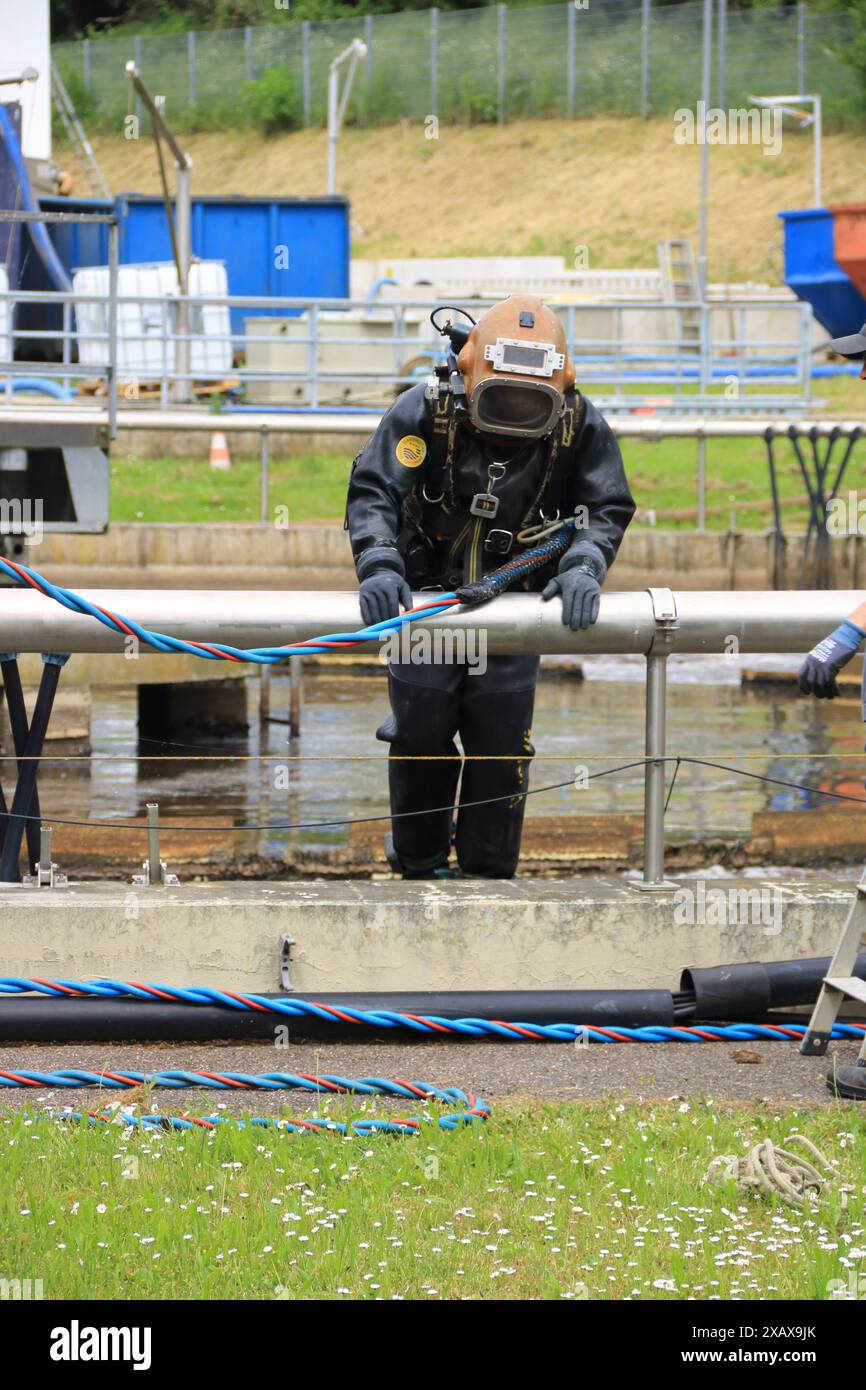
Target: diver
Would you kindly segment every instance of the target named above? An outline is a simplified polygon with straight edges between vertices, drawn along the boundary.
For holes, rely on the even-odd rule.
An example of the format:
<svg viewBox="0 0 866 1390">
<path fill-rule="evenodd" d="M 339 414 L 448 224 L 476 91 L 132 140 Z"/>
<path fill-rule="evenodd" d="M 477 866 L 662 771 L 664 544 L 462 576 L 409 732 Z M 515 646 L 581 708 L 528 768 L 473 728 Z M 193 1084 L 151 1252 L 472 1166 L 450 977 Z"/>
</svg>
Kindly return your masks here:
<svg viewBox="0 0 866 1390">
<path fill-rule="evenodd" d="M 806 657 L 799 670 L 798 681 L 801 691 L 821 699 L 834 699 L 840 694 L 837 679 L 840 672 L 854 657 L 866 636 L 866 600 L 856 606 L 847 618 L 831 633 L 824 637 Z M 866 1101 L 866 1054 L 853 1066 L 836 1067 L 827 1077 L 828 1087 L 839 1097 Z M 866 380 L 866 322 L 859 332 L 831 341 L 830 348 L 841 356 L 861 363 L 860 379 Z M 861 715 L 866 722 L 866 671 L 864 671 L 861 698 Z"/>
<path fill-rule="evenodd" d="M 596 407 L 578 390 L 560 319 L 535 296 L 514 295 L 488 309 L 477 323 L 461 310 L 436 309 L 430 319 L 446 341 L 445 359 L 431 377 L 400 394 L 353 464 L 345 517 L 360 587 L 361 614 L 367 624 L 392 618 L 412 604 L 412 591 L 451 591 L 518 557 L 563 523 L 573 523 L 574 536 L 562 557 L 518 582 L 523 589 L 562 599 L 562 622 L 577 631 L 597 620 L 600 590 L 635 509 L 616 438 Z M 434 649 L 430 660 L 391 659 L 388 668 L 391 715 L 376 733 L 389 746 L 389 787 L 393 829 L 386 845 L 391 866 L 405 878 L 454 877 L 448 860 L 453 839 L 461 875 L 510 879 L 517 869 L 532 747 L 531 728 L 539 659 L 537 655 L 490 655 L 483 664 Z M 461 807 L 452 823 L 459 781 Z M 465 324 L 442 318 L 462 313 Z"/>
</svg>

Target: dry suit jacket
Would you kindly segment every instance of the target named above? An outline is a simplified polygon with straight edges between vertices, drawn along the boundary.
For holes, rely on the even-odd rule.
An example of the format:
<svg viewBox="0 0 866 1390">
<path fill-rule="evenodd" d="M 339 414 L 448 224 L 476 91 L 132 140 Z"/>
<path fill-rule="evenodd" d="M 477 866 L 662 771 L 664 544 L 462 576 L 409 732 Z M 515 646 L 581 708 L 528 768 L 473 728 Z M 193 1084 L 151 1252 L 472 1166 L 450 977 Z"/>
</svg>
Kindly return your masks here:
<svg viewBox="0 0 866 1390">
<path fill-rule="evenodd" d="M 346 521 L 359 580 L 384 565 L 405 572 L 414 587 L 451 586 L 477 578 L 528 547 L 515 541 L 517 532 L 540 521 L 540 513 L 570 519 L 580 507 L 581 522 L 560 569 L 589 559 L 601 583 L 613 561 L 636 507 L 626 479 L 620 448 L 611 428 L 590 400 L 572 390 L 566 393 L 567 429 L 556 428 L 547 438 L 529 441 L 510 454 L 472 431 L 462 419 L 456 429 L 450 469 L 442 469 L 442 440 L 434 440 L 432 405 L 421 382 L 400 395 L 355 460 L 348 488 Z M 505 463 L 505 475 L 492 489 L 500 504 L 495 518 L 488 521 L 470 515 L 472 497 L 489 491 L 488 468 L 493 461 Z M 540 592 L 556 569 L 556 564 L 531 574 L 519 587 Z M 484 544 L 493 529 L 501 533 L 515 537 L 507 551 Z"/>
</svg>

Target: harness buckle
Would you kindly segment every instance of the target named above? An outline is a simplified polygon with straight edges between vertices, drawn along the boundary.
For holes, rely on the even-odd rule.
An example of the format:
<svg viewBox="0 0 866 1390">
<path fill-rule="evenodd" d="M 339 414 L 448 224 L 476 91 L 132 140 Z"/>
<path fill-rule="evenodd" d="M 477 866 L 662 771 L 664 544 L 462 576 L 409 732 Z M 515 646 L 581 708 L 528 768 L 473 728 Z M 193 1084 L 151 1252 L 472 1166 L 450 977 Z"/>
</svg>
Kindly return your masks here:
<svg viewBox="0 0 866 1390">
<path fill-rule="evenodd" d="M 471 515 L 484 519 L 493 520 L 499 511 L 500 499 L 490 492 L 474 494 L 469 509 Z"/>
<path fill-rule="evenodd" d="M 489 531 L 484 542 L 484 548 L 486 552 L 504 555 L 509 553 L 513 544 L 513 532 L 502 528 L 494 528 Z"/>
</svg>

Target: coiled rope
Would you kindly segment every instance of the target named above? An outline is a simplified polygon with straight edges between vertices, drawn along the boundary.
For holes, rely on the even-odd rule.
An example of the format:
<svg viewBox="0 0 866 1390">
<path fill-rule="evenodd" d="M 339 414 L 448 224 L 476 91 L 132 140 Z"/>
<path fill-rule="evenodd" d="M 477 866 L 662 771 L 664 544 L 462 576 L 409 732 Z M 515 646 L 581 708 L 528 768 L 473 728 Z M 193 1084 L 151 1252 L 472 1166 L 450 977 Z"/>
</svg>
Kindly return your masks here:
<svg viewBox="0 0 866 1390">
<path fill-rule="evenodd" d="M 733 1179 L 741 1187 L 753 1189 L 762 1194 L 776 1195 L 791 1205 L 805 1206 L 807 1194 L 814 1192 L 820 1199 L 830 1180 L 805 1158 L 775 1144 L 768 1138 L 756 1144 L 744 1157 L 725 1155 L 712 1159 L 706 1174 L 706 1182 L 718 1183 Z M 784 1140 L 787 1145 L 802 1144 L 827 1174 L 832 1173 L 832 1165 L 806 1136 L 796 1133 Z"/>
</svg>

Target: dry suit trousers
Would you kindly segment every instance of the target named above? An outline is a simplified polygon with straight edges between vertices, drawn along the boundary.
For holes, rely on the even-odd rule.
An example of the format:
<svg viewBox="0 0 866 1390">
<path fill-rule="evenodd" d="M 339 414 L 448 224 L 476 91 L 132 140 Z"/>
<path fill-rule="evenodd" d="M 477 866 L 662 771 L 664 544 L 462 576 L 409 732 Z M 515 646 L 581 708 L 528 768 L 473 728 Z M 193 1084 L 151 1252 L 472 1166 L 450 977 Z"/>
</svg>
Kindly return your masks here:
<svg viewBox="0 0 866 1390">
<path fill-rule="evenodd" d="M 377 732 L 377 737 L 390 744 L 389 781 L 394 851 L 406 875 L 426 875 L 447 864 L 451 842 L 458 782 L 460 790 L 454 839 L 459 866 L 465 874 L 504 879 L 514 875 L 518 861 L 531 755 L 531 727 L 539 660 L 537 656 L 490 656 L 484 672 L 461 663 L 427 664 L 392 663 L 389 667 L 390 716 Z M 454 739 L 458 736 L 466 762 L 459 755 Z"/>
</svg>

